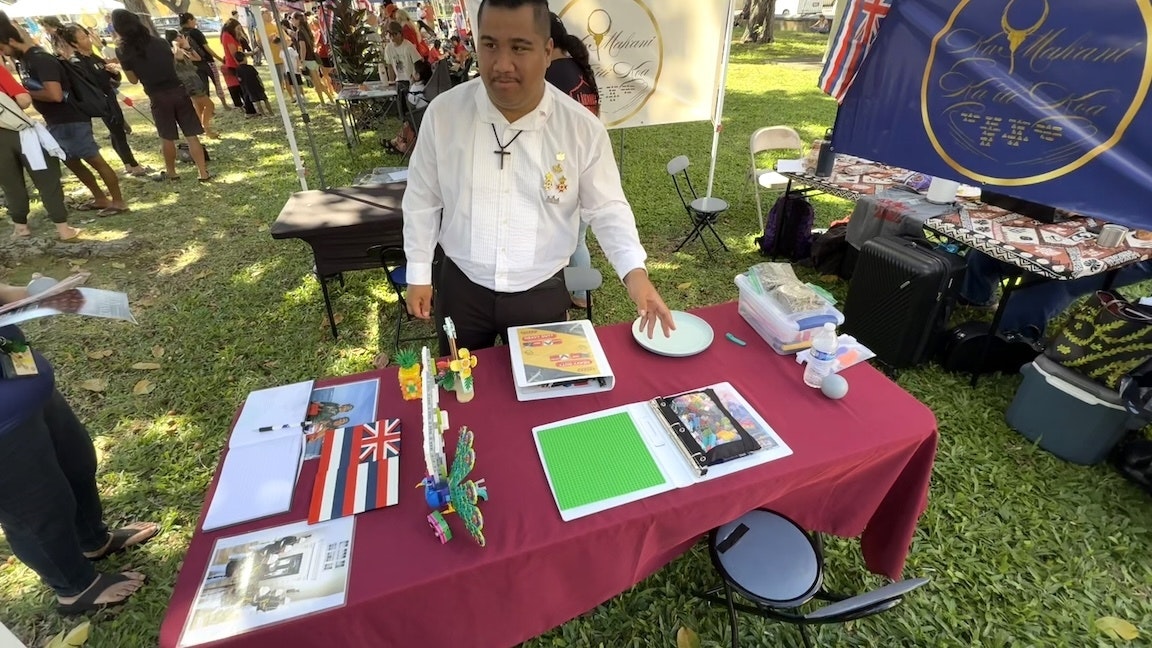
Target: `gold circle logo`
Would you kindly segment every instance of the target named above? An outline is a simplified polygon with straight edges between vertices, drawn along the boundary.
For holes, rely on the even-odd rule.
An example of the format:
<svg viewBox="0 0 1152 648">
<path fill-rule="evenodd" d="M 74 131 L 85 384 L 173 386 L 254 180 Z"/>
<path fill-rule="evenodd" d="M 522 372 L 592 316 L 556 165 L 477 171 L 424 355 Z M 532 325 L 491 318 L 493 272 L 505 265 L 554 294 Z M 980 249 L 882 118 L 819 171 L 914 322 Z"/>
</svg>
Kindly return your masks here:
<svg viewBox="0 0 1152 648">
<path fill-rule="evenodd" d="M 1116 11 L 1093 13 L 1078 3 L 1059 3 L 1055 0 L 960 0 L 942 29 L 933 37 L 921 84 L 921 116 L 930 143 L 947 165 L 974 181 L 1003 186 L 1023 186 L 1047 181 L 1077 170 L 1112 148 L 1123 136 L 1142 107 L 1152 81 L 1152 0 L 1121 0 L 1131 6 L 1131 20 L 1116 20 Z"/>
<path fill-rule="evenodd" d="M 558 13 L 569 33 L 581 38 L 589 50 L 590 62 L 595 73 L 601 104 L 601 120 L 609 127 L 620 125 L 633 117 L 641 111 L 654 94 L 660 79 L 664 55 L 662 34 L 654 15 L 643 0 L 616 0 L 610 3 L 599 0 L 572 0 Z"/>
</svg>

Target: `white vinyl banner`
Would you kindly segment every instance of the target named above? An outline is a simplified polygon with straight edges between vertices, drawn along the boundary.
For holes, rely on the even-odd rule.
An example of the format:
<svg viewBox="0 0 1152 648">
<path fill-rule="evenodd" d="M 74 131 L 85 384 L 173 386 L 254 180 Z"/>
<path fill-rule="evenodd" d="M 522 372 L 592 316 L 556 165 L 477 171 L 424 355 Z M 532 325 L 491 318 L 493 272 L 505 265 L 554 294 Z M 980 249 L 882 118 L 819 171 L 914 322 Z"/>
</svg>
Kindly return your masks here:
<svg viewBox="0 0 1152 648">
<path fill-rule="evenodd" d="M 588 47 L 600 94 L 602 120 L 610 128 L 712 120 L 720 87 L 727 21 L 732 19 L 729 0 L 549 0 L 550 8 L 560 16 L 570 33 L 582 39 Z M 481 33 L 475 12 L 479 2 L 468 2 L 478 50 Z"/>
</svg>

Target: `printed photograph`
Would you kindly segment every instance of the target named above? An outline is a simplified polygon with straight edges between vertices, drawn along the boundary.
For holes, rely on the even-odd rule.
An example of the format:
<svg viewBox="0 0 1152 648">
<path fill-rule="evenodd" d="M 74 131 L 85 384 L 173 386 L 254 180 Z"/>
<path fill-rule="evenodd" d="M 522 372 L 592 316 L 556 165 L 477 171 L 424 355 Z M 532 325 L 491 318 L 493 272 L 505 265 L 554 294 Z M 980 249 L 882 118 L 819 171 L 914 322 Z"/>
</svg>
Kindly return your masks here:
<svg viewBox="0 0 1152 648">
<path fill-rule="evenodd" d="M 370 380 L 314 389 L 311 395 L 305 420 L 311 425 L 306 434 L 305 460 L 319 458 L 324 434 L 330 430 L 375 422 L 379 385 L 379 379 Z"/>
<path fill-rule="evenodd" d="M 206 573 L 195 598 L 179 646 L 194 646 L 245 633 L 257 628 L 342 606 L 346 599 L 354 525 L 354 517 L 345 517 L 314 525 L 300 522 L 217 540 Z"/>
</svg>

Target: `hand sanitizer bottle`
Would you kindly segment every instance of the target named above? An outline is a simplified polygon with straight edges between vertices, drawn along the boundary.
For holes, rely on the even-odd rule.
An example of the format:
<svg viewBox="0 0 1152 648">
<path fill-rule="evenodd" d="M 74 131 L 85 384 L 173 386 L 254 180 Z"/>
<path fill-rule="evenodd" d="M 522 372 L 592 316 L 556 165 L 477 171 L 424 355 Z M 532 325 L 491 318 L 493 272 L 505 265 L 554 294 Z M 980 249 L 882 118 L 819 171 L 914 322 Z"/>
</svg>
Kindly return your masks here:
<svg viewBox="0 0 1152 648">
<path fill-rule="evenodd" d="M 823 328 L 813 337 L 808 359 L 803 376 L 804 383 L 811 387 L 816 388 L 821 387 L 824 377 L 832 373 L 835 364 L 838 345 L 838 338 L 834 324 L 829 322 L 824 324 Z"/>
</svg>

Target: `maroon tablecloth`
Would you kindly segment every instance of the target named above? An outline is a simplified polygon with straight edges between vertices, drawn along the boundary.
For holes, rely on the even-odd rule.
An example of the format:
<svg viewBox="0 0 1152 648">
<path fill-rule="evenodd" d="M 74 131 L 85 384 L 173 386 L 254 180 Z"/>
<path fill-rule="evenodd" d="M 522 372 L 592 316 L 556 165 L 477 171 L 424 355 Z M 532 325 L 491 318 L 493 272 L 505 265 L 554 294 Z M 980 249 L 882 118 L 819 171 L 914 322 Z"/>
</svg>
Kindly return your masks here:
<svg viewBox="0 0 1152 648">
<path fill-rule="evenodd" d="M 464 424 L 475 430 L 477 459 L 474 477 L 484 477 L 492 500 L 483 507 L 487 547 L 477 547 L 453 517 L 457 538 L 442 546 L 428 528 L 422 492 L 413 488 L 423 475 L 419 404 L 401 400 L 394 370 L 383 371 L 379 415 L 402 418 L 401 484 L 409 484 L 398 505 L 357 516 L 347 606 L 252 632 L 212 645 L 244 646 L 507 647 L 551 629 L 629 588 L 687 550 L 705 532 L 759 506 L 767 506 L 791 516 L 808 529 L 849 537 L 859 535 L 866 564 L 875 572 L 899 579 L 920 513 L 924 510 L 937 439 L 935 418 L 930 410 L 873 368 L 862 364 L 844 372 L 851 390 L 845 399 L 833 402 L 801 382 L 802 366 L 771 351 L 728 303 L 695 311 L 713 325 L 717 339 L 705 353 L 686 359 L 662 358 L 640 349 L 624 324 L 601 328 L 598 333 L 617 377 L 617 387 L 608 393 L 521 403 L 514 399 L 507 348 L 479 351 L 475 401 L 462 406 L 448 393 L 440 401 L 450 416 L 449 448 L 455 448 L 455 429 Z M 723 381 L 732 382 L 794 450 L 792 457 L 566 523 L 560 520 L 530 433 L 534 425 Z M 302 471 L 292 513 L 193 537 L 161 629 L 161 647 L 175 647 L 215 539 L 304 519 L 316 467 L 311 461 Z M 750 343 L 742 348 L 723 337 L 728 331 Z M 323 381 L 326 386 L 363 379 L 363 375 Z"/>
</svg>

